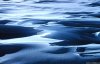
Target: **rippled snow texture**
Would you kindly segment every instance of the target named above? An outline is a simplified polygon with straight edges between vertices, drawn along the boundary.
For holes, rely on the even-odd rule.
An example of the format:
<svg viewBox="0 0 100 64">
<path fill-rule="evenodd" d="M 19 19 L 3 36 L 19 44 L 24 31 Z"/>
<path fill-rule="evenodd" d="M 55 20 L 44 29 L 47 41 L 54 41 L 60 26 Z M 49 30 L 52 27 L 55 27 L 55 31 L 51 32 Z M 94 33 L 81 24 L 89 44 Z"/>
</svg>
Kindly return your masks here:
<svg viewBox="0 0 100 64">
<path fill-rule="evenodd" d="M 99 46 L 100 40 L 100 1 L 98 0 L 4 0 L 0 0 L 0 44 L 1 42 L 0 49 L 0 64 L 84 64 L 87 62 L 91 62 L 91 61 L 95 62 L 100 60 L 100 44 Z"/>
</svg>

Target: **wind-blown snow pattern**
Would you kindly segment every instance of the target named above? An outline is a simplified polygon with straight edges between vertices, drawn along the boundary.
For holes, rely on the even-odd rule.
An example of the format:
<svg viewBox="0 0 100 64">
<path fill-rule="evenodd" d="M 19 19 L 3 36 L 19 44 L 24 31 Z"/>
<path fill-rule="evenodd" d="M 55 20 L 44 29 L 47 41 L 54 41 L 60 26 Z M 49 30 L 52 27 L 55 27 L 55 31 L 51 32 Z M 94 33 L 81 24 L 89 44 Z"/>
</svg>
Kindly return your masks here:
<svg viewBox="0 0 100 64">
<path fill-rule="evenodd" d="M 0 0 L 0 64 L 85 64 L 91 62 L 99 62 L 100 60 L 100 1 L 98 0 Z"/>
</svg>

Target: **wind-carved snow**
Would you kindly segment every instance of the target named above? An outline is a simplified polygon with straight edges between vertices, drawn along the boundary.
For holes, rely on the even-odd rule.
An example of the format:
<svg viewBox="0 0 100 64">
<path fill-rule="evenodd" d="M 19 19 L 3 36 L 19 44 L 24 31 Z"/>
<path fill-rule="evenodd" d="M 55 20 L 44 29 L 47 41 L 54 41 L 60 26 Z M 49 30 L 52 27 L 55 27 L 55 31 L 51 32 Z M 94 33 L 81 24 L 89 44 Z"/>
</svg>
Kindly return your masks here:
<svg viewBox="0 0 100 64">
<path fill-rule="evenodd" d="M 99 59 L 100 59 L 99 49 L 100 49 L 100 24 L 100 4 L 98 0 L 0 0 L 0 40 L 1 44 L 0 47 L 0 51 L 3 53 L 0 53 L 0 63 L 3 64 L 48 64 L 72 64 L 72 62 L 75 64 L 85 64 L 85 61 L 95 61 Z M 30 61 L 25 61 L 28 60 Z M 10 37 L 9 35 L 10 33 Z M 76 59 L 77 57 L 77 61 Z"/>
</svg>

